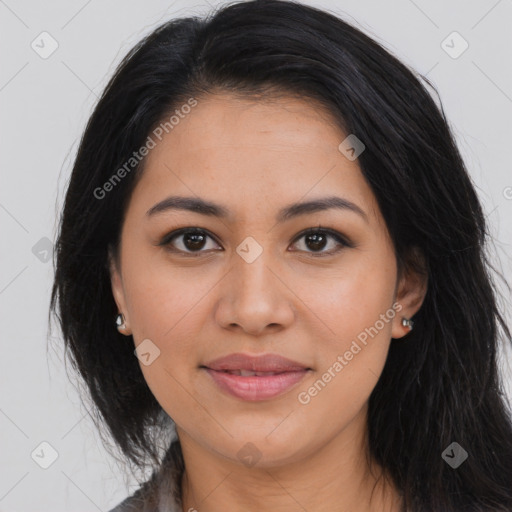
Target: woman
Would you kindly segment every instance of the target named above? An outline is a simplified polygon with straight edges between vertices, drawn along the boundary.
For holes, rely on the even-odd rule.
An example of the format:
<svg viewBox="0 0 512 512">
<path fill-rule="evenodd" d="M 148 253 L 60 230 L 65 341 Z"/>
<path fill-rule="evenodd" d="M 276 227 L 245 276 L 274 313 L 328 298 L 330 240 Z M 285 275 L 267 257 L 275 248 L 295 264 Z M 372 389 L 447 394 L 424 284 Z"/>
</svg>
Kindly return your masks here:
<svg viewBox="0 0 512 512">
<path fill-rule="evenodd" d="M 415 75 L 371 38 L 329 13 L 290 1 L 267 0 L 230 4 L 205 19 L 177 19 L 160 26 L 125 57 L 95 108 L 82 139 L 67 192 L 60 228 L 51 309 L 59 318 L 67 349 L 96 406 L 98 428 L 106 427 L 128 463 L 153 470 L 153 477 L 114 511 L 269 511 L 512 511 L 512 424 L 497 366 L 499 327 L 508 341 L 511 335 L 500 313 L 485 251 L 487 228 L 482 208 L 443 114 Z"/>
</svg>

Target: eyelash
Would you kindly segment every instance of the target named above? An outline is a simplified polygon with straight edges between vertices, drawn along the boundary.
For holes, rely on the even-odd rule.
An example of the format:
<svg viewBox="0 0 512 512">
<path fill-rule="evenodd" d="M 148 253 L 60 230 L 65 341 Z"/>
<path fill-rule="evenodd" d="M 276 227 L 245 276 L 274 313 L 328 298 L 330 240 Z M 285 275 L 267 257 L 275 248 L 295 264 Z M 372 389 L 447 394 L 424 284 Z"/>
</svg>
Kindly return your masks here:
<svg viewBox="0 0 512 512">
<path fill-rule="evenodd" d="M 201 234 L 213 239 L 219 246 L 220 244 L 212 234 L 206 229 L 195 227 L 188 227 L 172 231 L 164 236 L 158 246 L 163 246 L 167 251 L 180 254 L 180 256 L 189 257 L 200 257 L 204 253 L 209 252 L 204 250 L 194 251 L 184 251 L 180 249 L 172 248 L 171 244 L 172 240 L 186 234 Z M 318 227 L 307 229 L 298 234 L 293 241 L 293 245 L 302 238 L 312 234 L 320 234 L 327 235 L 333 238 L 340 246 L 333 250 L 322 252 L 302 251 L 314 257 L 321 257 L 330 256 L 337 253 L 346 247 L 351 248 L 355 247 L 352 243 L 335 230 L 329 228 L 325 228 L 319 225 Z"/>
</svg>

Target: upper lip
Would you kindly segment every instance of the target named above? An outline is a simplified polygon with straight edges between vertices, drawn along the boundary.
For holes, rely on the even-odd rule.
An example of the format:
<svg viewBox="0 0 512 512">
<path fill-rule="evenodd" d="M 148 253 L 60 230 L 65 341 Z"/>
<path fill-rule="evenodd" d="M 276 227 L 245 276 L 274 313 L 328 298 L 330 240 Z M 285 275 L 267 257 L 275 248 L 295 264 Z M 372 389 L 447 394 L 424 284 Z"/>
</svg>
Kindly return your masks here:
<svg viewBox="0 0 512 512">
<path fill-rule="evenodd" d="M 310 370 L 310 368 L 300 363 L 275 354 L 253 355 L 249 355 L 241 353 L 234 353 L 227 356 L 221 357 L 206 363 L 204 366 L 210 369 L 218 371 L 227 370 L 243 370 L 259 372 L 284 372 Z"/>
</svg>

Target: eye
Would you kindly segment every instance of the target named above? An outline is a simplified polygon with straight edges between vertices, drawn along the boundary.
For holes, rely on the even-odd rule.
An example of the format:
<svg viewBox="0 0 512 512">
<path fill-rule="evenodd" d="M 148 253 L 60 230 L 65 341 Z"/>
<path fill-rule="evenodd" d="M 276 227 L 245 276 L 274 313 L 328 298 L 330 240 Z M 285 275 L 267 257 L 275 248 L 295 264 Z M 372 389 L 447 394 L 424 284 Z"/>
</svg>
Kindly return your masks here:
<svg viewBox="0 0 512 512">
<path fill-rule="evenodd" d="M 194 227 L 192 228 L 183 228 L 167 234 L 158 245 L 163 246 L 170 252 L 194 257 L 199 256 L 203 253 L 219 250 L 219 245 L 208 231 L 200 228 Z M 299 234 L 294 240 L 294 245 L 297 245 L 297 241 L 304 239 L 304 243 L 305 249 L 299 249 L 299 251 L 306 252 L 316 257 L 328 256 L 338 252 L 345 247 L 354 247 L 354 245 L 336 231 L 328 228 L 322 228 L 319 226 L 316 228 L 311 228 Z M 208 247 L 208 239 L 213 240 L 213 246 Z M 327 251 L 323 250 L 331 244 L 331 248 Z"/>
<path fill-rule="evenodd" d="M 334 230 L 326 228 L 321 228 L 320 226 L 317 228 L 310 228 L 304 232 L 301 233 L 295 240 L 299 240 L 304 239 L 304 247 L 312 249 L 312 253 L 306 249 L 298 249 L 301 250 L 305 250 L 305 252 L 310 252 L 312 256 L 326 256 L 334 254 L 346 247 L 353 247 L 353 244 L 346 240 L 341 234 Z M 323 249 L 329 245 L 328 240 L 330 239 L 335 241 L 330 244 L 332 248 L 324 252 Z"/>
<path fill-rule="evenodd" d="M 198 228 L 184 228 L 172 232 L 165 236 L 161 242 L 157 245 L 164 246 L 169 251 L 177 253 L 186 253 L 187 255 L 198 256 L 202 253 L 208 251 L 202 251 L 205 247 L 208 249 L 212 249 L 212 247 L 208 248 L 206 243 L 207 239 L 214 240 L 212 236 L 205 230 Z M 215 243 L 214 251 L 219 245 Z"/>
</svg>

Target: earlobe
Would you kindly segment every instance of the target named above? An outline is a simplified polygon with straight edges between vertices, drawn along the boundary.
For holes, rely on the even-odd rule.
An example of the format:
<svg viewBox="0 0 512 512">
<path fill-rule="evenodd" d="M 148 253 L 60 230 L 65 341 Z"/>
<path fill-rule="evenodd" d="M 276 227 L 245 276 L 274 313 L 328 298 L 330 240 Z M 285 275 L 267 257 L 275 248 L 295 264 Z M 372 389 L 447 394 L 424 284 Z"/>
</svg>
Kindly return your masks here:
<svg viewBox="0 0 512 512">
<path fill-rule="evenodd" d="M 119 332 L 127 336 L 131 335 L 131 330 L 129 327 L 129 321 L 127 311 L 123 285 L 118 263 L 111 250 L 109 249 L 108 257 L 110 277 L 112 293 L 119 312 L 115 319 L 115 325 Z"/>
<path fill-rule="evenodd" d="M 128 328 L 127 323 L 123 314 L 119 313 L 116 318 L 115 320 L 116 326 L 119 332 L 127 336 L 131 335 L 130 329 Z"/>
<path fill-rule="evenodd" d="M 422 252 L 417 248 L 412 248 L 409 254 L 409 258 L 401 276 L 396 295 L 396 300 L 401 306 L 400 314 L 395 317 L 392 329 L 392 338 L 396 339 L 401 338 L 410 332 L 414 325 L 414 319 L 412 318 L 419 310 L 425 298 L 428 286 L 428 272 L 425 258 Z"/>
</svg>

